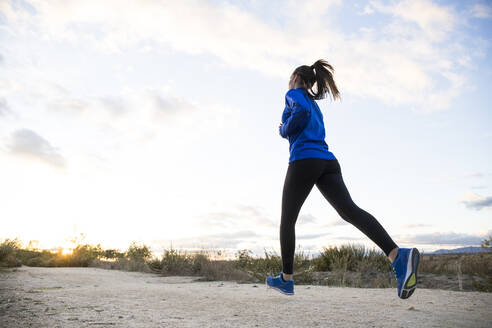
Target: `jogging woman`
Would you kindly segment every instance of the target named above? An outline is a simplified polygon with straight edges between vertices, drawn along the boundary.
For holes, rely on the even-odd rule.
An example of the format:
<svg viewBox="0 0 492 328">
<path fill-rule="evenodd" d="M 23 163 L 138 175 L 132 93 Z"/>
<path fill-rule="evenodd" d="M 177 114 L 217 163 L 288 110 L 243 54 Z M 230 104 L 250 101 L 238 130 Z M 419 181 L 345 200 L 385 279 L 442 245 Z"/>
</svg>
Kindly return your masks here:
<svg viewBox="0 0 492 328">
<path fill-rule="evenodd" d="M 334 100 L 341 98 L 333 77 L 334 68 L 324 60 L 320 59 L 310 66 L 304 65 L 297 67 L 291 75 L 287 92 L 285 96 L 285 106 L 279 128 L 280 136 L 289 140 L 290 159 L 283 188 L 280 231 L 280 239 L 282 262 L 282 271 L 274 276 L 267 276 L 266 281 L 267 286 L 288 295 L 294 295 L 293 264 L 295 249 L 295 226 L 300 209 L 311 190 L 315 185 L 343 219 L 355 226 L 381 248 L 391 263 L 390 265 L 397 278 L 397 292 L 399 297 L 405 299 L 411 296 L 416 288 L 419 253 L 416 248 L 399 248 L 378 221 L 370 214 L 357 206 L 352 199 L 343 181 L 339 163 L 325 141 L 325 132 L 322 114 L 316 100 L 323 99 L 329 92 Z M 316 93 L 312 90 L 316 84 Z"/>
</svg>

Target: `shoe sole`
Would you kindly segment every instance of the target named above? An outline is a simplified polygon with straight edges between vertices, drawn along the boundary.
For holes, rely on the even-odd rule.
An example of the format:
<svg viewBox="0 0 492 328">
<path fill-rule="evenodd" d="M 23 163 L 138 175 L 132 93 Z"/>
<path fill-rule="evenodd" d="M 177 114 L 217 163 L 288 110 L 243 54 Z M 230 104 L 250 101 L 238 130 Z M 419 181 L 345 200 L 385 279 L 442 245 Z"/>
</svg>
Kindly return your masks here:
<svg viewBox="0 0 492 328">
<path fill-rule="evenodd" d="M 267 289 L 269 288 L 277 291 L 285 295 L 291 296 L 295 294 L 293 293 L 289 293 L 285 292 L 282 290 L 276 287 L 271 287 L 273 286 L 268 285 L 267 281 L 265 279 L 265 283 L 267 287 Z"/>
<path fill-rule="evenodd" d="M 409 298 L 414 292 L 416 288 L 417 284 L 417 274 L 420 256 L 419 251 L 415 248 L 413 248 L 409 257 L 410 259 L 407 264 L 407 276 L 404 283 L 400 294 L 400 298 L 405 299 Z"/>
</svg>

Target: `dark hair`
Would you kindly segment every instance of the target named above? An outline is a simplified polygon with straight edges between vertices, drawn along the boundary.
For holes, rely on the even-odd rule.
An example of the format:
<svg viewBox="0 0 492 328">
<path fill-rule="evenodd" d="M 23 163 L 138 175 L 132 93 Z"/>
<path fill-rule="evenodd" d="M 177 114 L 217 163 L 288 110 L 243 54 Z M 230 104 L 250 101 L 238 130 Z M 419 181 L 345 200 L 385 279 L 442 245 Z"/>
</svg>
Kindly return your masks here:
<svg viewBox="0 0 492 328">
<path fill-rule="evenodd" d="M 334 69 L 329 63 L 322 59 L 318 59 L 312 66 L 303 65 L 296 68 L 293 73 L 299 75 L 308 89 L 307 92 L 310 97 L 317 100 L 325 98 L 327 93 L 331 93 L 333 99 L 340 99 L 340 94 L 333 78 Z M 316 94 L 312 89 L 315 83 L 317 91 Z"/>
</svg>

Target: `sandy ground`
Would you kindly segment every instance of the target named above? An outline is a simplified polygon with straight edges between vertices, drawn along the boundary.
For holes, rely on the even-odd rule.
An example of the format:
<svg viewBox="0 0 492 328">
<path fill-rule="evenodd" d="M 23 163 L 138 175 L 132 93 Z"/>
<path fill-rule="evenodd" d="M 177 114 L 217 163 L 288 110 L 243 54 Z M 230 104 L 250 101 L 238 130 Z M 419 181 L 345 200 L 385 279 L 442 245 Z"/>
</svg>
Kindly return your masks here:
<svg viewBox="0 0 492 328">
<path fill-rule="evenodd" d="M 233 282 L 196 282 L 194 277 L 163 277 L 159 275 L 92 268 L 39 268 L 22 266 L 15 272 L 0 273 L 0 327 L 206 327 L 492 327 L 492 294 L 473 292 L 460 292 L 430 289 L 418 289 L 410 299 L 402 300 L 397 297 L 395 289 L 368 289 L 297 285 L 294 296 L 287 296 L 266 288 L 265 284 L 240 284 Z"/>
</svg>

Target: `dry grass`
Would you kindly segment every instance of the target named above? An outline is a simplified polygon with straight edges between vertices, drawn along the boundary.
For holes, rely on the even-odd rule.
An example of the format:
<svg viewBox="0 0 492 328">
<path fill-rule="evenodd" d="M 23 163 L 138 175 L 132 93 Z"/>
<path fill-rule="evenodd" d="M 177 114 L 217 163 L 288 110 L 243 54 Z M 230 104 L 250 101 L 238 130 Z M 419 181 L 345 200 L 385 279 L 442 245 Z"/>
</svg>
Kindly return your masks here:
<svg viewBox="0 0 492 328">
<path fill-rule="evenodd" d="M 178 275 L 195 276 L 200 280 L 230 280 L 240 282 L 263 282 L 266 276 L 281 271 L 282 267 L 281 255 L 265 251 L 263 257 L 253 257 L 251 251 L 245 249 L 237 252 L 234 260 L 215 260 L 217 254 L 204 250 L 200 252 L 189 252 L 173 249 L 165 250 L 161 258 L 154 257 L 146 245 L 131 244 L 125 252 L 110 249 L 105 251 L 98 245 L 78 245 L 70 255 L 40 250 L 22 248 L 18 239 L 8 240 L 0 243 L 0 267 L 13 267 L 22 265 L 55 267 L 64 266 L 92 266 L 110 269 L 159 273 L 163 275 Z M 377 288 L 382 287 L 396 287 L 396 281 L 390 269 L 389 262 L 385 255 L 378 250 L 366 248 L 362 245 L 344 245 L 324 248 L 319 256 L 312 258 L 301 250 L 295 253 L 294 262 L 296 284 L 306 284 Z M 480 254 L 422 254 L 419 270 L 419 284 L 424 287 L 457 290 L 472 290 L 492 292 L 492 253 Z"/>
</svg>

